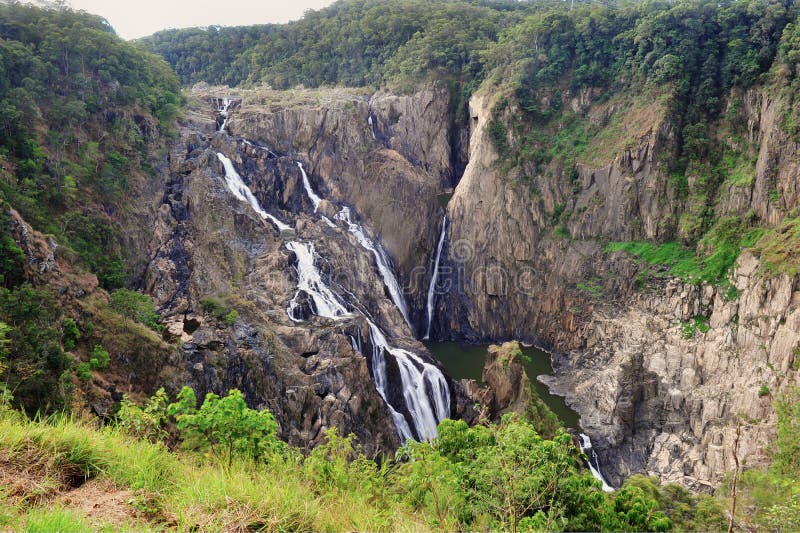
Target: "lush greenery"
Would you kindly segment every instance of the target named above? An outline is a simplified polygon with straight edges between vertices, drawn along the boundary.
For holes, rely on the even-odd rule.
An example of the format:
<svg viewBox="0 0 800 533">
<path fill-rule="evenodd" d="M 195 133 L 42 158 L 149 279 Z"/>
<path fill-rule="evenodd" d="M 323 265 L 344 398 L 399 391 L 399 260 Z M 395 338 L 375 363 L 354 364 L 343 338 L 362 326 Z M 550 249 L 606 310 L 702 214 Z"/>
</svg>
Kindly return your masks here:
<svg viewBox="0 0 800 533">
<path fill-rule="evenodd" d="M 508 0 L 484 0 L 474 1 L 440 0 L 431 1 L 415 0 L 340 0 L 327 8 L 308 12 L 303 19 L 289 24 L 232 28 L 217 28 L 162 31 L 141 41 L 149 49 L 163 55 L 177 71 L 183 84 L 202 81 L 235 85 L 243 83 L 266 83 L 276 88 L 289 88 L 299 84 L 310 86 L 341 84 L 349 86 L 380 85 L 389 80 L 404 85 L 426 79 L 433 73 L 479 81 L 485 71 L 479 56 L 506 26 L 520 19 L 522 11 L 530 7 L 527 3 Z"/>
<path fill-rule="evenodd" d="M 0 5 L 0 212 L 0 284 L 8 284 L 7 277 L 14 274 L 19 256 L 9 240 L 7 206 L 13 207 L 38 230 L 55 235 L 62 245 L 71 249 L 85 266 L 95 272 L 105 288 L 118 288 L 128 283 L 124 249 L 118 244 L 117 223 L 108 215 L 123 208 L 123 195 L 136 189 L 163 137 L 171 134 L 181 101 L 178 80 L 165 61 L 119 39 L 102 18 L 65 9 L 39 9 L 14 3 Z"/>
<path fill-rule="evenodd" d="M 131 231 L 129 215 L 133 207 L 126 196 L 137 192 L 150 175 L 152 163 L 172 133 L 182 99 L 177 77 L 164 60 L 118 38 L 102 18 L 58 7 L 42 9 L 17 3 L 1 3 L 0 8 L 0 323 L 4 324 L 0 371 L 4 395 L 29 414 L 65 410 L 82 388 L 89 388 L 94 374 L 109 371 L 115 357 L 124 354 L 126 361 L 143 350 L 160 353 L 159 341 L 148 331 L 127 323 L 128 317 L 153 329 L 160 328 L 150 297 L 122 289 L 129 283 L 129 247 L 122 246 L 123 232 Z M 55 261 L 45 268 L 40 257 L 25 256 L 45 253 L 43 246 L 55 251 Z M 110 308 L 102 291 L 94 294 L 93 273 L 103 288 L 113 290 Z"/>
<path fill-rule="evenodd" d="M 728 217 L 718 220 L 700 241 L 695 249 L 674 241 L 661 244 L 655 244 L 648 242 L 612 242 L 606 248 L 608 252 L 623 251 L 635 256 L 648 266 L 662 268 L 651 273 L 655 275 L 665 275 L 675 276 L 691 283 L 698 283 L 702 282 L 714 284 L 727 282 L 727 277 L 742 249 L 754 246 L 764 232 L 762 228 L 749 227 L 738 217 Z"/>
<path fill-rule="evenodd" d="M 239 391 L 209 399 L 197 410 L 192 391 L 184 391 L 173 405 L 161 390 L 142 408 L 126 399 L 116 421 L 103 429 L 61 416 L 35 422 L 8 408 L 0 409 L 0 451 L 5 456 L 4 474 L 24 468 L 32 482 L 16 484 L 0 494 L 0 528 L 81 530 L 87 527 L 120 529 L 221 530 L 234 528 L 268 530 L 512 530 L 563 530 L 650 531 L 719 529 L 724 522 L 720 506 L 712 497 L 694 497 L 678 487 L 660 486 L 651 479 L 635 477 L 620 490 L 608 495 L 581 464 L 580 453 L 566 433 L 557 433 L 552 440 L 542 438 L 531 424 L 509 415 L 498 425 L 468 427 L 465 423 L 448 420 L 439 425 L 439 437 L 428 443 L 409 442 L 396 456 L 376 461 L 364 455 L 352 436 L 342 437 L 332 428 L 327 433 L 327 442 L 304 455 L 278 441 L 269 411 L 256 412 L 242 406 Z M 96 507 L 90 517 L 78 506 L 52 505 L 56 498 L 88 480 L 104 483 L 106 494 L 127 494 L 114 508 Z M 204 453 L 222 442 L 235 442 L 222 454 Z M 227 432 L 215 434 L 211 427 Z"/>
</svg>

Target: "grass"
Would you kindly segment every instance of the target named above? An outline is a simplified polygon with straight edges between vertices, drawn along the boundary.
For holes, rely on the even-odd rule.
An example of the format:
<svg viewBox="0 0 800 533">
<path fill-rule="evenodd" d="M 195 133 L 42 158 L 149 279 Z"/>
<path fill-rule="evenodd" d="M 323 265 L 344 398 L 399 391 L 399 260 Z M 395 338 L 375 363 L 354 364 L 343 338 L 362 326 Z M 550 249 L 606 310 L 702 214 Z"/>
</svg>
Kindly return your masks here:
<svg viewBox="0 0 800 533">
<path fill-rule="evenodd" d="M 723 217 L 700 240 L 695 250 L 674 241 L 658 244 L 642 241 L 612 242 L 605 247 L 607 252 L 625 252 L 636 257 L 642 262 L 652 266 L 662 267 L 666 270 L 661 275 L 667 274 L 692 284 L 707 283 L 714 285 L 724 285 L 742 250 L 753 247 L 765 233 L 764 229 L 749 226 L 746 221 L 737 217 Z M 734 295 L 734 291 L 728 290 L 726 294 Z"/>
<path fill-rule="evenodd" d="M 800 273 L 800 217 L 785 221 L 779 228 L 765 232 L 755 245 L 755 249 L 760 255 L 763 269 L 769 273 L 776 274 L 785 274 L 791 276 L 795 276 Z"/>
<path fill-rule="evenodd" d="M 303 470 L 297 456 L 276 456 L 268 462 L 235 461 L 230 470 L 219 468 L 208 456 L 193 452 L 171 452 L 162 444 L 135 439 L 115 427 L 97 428 L 95 424 L 64 416 L 55 416 L 39 421 L 28 420 L 18 413 L 0 407 L 0 470 L 0 499 L 0 529 L 26 529 L 30 531 L 88 531 L 97 529 L 94 516 L 91 523 L 80 510 L 58 506 L 57 495 L 67 493 L 90 479 L 106 480 L 119 489 L 132 491 L 135 496 L 128 501 L 129 518 L 122 524 L 110 524 L 109 528 L 142 530 L 159 529 L 220 531 L 227 530 L 292 531 L 304 530 L 375 531 L 416 531 L 428 528 L 423 517 L 400 504 L 386 505 L 386 500 L 364 486 L 330 487 L 319 483 Z M 6 485 L 7 474 L 17 472 L 18 485 Z"/>
</svg>

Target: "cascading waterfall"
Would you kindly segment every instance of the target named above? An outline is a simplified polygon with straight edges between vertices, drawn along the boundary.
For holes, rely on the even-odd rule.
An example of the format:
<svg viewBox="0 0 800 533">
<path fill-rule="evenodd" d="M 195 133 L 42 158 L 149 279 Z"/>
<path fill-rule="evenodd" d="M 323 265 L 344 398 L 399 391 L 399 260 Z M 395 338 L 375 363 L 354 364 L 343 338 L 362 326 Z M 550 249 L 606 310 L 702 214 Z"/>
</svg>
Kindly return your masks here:
<svg viewBox="0 0 800 533">
<path fill-rule="evenodd" d="M 386 352 L 394 357 L 400 371 L 404 399 L 415 426 L 417 436 L 421 439 L 430 439 L 436 436 L 438 422 L 450 416 L 450 401 L 449 388 L 442 372 L 434 365 L 427 363 L 414 353 L 404 349 L 392 347 L 379 327 L 366 316 L 373 348 L 372 365 L 376 388 L 388 407 L 398 432 L 403 441 L 414 438 L 414 433 L 404 417 L 388 402 L 387 389 L 388 380 L 385 358 Z M 294 312 L 298 305 L 296 299 L 301 290 L 311 295 L 318 315 L 333 318 L 341 317 L 346 308 L 323 282 L 314 264 L 313 245 L 290 242 L 286 246 L 298 255 L 298 291 L 286 310 L 291 319 L 298 320 Z M 379 243 L 374 243 L 366 234 L 361 226 L 352 221 L 349 208 L 345 207 L 333 218 L 347 224 L 348 230 L 354 235 L 361 246 L 373 254 L 378 268 L 394 302 L 407 324 L 411 327 L 405 302 L 398 282 L 389 264 L 388 258 Z M 297 162 L 303 176 L 304 187 L 316 210 L 322 200 L 313 190 L 301 163 Z M 362 353 L 360 344 L 351 338 L 355 349 Z M 323 216 L 325 223 L 335 228 L 335 224 Z"/>
<path fill-rule="evenodd" d="M 426 362 L 413 352 L 391 346 L 380 328 L 369 318 L 365 316 L 369 326 L 373 350 L 372 364 L 376 388 L 387 405 L 399 435 L 403 441 L 414 438 L 415 434 L 421 439 L 431 439 L 437 435 L 437 423 L 450 415 L 449 388 L 443 374 L 436 366 Z M 292 321 L 300 322 L 296 312 L 300 305 L 298 299 L 301 293 L 307 294 L 313 303 L 313 313 L 319 316 L 334 319 L 346 318 L 354 315 L 338 295 L 328 287 L 316 265 L 317 254 L 313 242 L 290 241 L 284 246 L 296 255 L 298 281 L 297 290 L 287 306 L 286 313 Z M 349 231 L 355 235 L 362 246 L 373 253 L 384 280 L 398 308 L 408 323 L 407 313 L 397 281 L 388 265 L 388 259 L 379 244 L 373 244 L 360 226 L 352 222 L 348 207 L 334 217 L 347 223 Z M 250 189 L 244 182 L 233 165 L 232 161 L 221 153 L 216 153 L 225 170 L 225 181 L 228 188 L 237 199 L 250 205 L 263 219 L 271 221 L 281 231 L 293 229 L 264 210 Z M 389 403 L 387 393 L 388 380 L 385 357 L 386 352 L 394 357 L 399 367 L 405 403 L 414 425 L 414 431 L 402 415 Z M 297 163 L 303 174 L 305 188 L 316 208 L 321 200 L 313 191 L 301 164 Z M 351 337 L 354 348 L 363 353 L 360 342 Z M 331 227 L 337 227 L 331 220 L 325 219 Z"/>
<path fill-rule="evenodd" d="M 229 109 L 234 100 L 226 97 L 221 99 L 221 104 L 217 108 L 219 115 L 223 117 L 223 121 L 218 131 L 224 131 L 226 127 L 229 116 Z"/>
<path fill-rule="evenodd" d="M 427 325 L 426 332 L 423 338 L 427 340 L 430 336 L 433 317 L 435 298 L 435 289 L 438 277 L 438 272 L 441 254 L 445 240 L 447 224 L 447 216 L 444 215 L 442 223 L 442 229 L 438 243 L 434 266 L 427 296 Z"/>
<path fill-rule="evenodd" d="M 373 346 L 373 372 L 375 376 L 376 387 L 386 400 L 385 388 L 387 380 L 384 357 L 387 352 L 395 358 L 400 372 L 405 402 L 415 424 L 419 439 L 429 440 L 437 436 L 437 423 L 445 418 L 449 417 L 450 407 L 449 387 L 441 371 L 434 365 L 425 362 L 417 355 L 407 350 L 390 346 L 381 330 L 367 318 L 370 329 L 370 335 Z M 398 430 L 405 441 L 413 435 L 404 435 L 399 425 Z"/>
<path fill-rule="evenodd" d="M 348 207 L 344 207 L 340 212 L 334 215 L 334 219 L 342 221 L 346 223 L 350 232 L 354 235 L 361 246 L 371 252 L 375 259 L 380 273 L 394 303 L 400 312 L 409 328 L 413 329 L 409 318 L 406 304 L 399 284 L 389 264 L 389 260 L 380 243 L 374 243 L 366 234 L 362 227 L 358 224 L 352 221 L 350 211 Z"/>
<path fill-rule="evenodd" d="M 371 114 L 368 117 L 368 123 L 373 139 L 376 140 L 375 127 L 373 118 Z"/>
<path fill-rule="evenodd" d="M 319 204 L 321 203 L 321 199 L 313 190 L 307 175 L 301 162 L 296 162 L 301 171 L 302 175 L 303 183 L 306 191 L 314 207 L 314 212 L 318 211 Z"/>
<path fill-rule="evenodd" d="M 267 219 L 275 225 L 279 231 L 292 230 L 291 226 L 284 223 L 262 209 L 259 203 L 248 186 L 243 181 L 241 177 L 235 169 L 231 160 L 222 154 L 217 152 L 217 157 L 221 162 L 225 170 L 225 180 L 226 184 L 235 197 L 241 201 L 249 204 L 263 219 Z"/>
<path fill-rule="evenodd" d="M 615 489 L 609 485 L 602 475 L 599 470 L 599 462 L 597 454 L 593 449 L 591 441 L 588 435 L 581 433 L 579 435 L 580 447 L 581 451 L 586 455 L 591 474 L 602 483 L 602 490 L 608 492 L 613 492 Z"/>
<path fill-rule="evenodd" d="M 320 273 L 315 265 L 316 250 L 313 243 L 306 243 L 294 241 L 286 242 L 286 248 L 295 253 L 297 260 L 298 288 L 289 304 L 287 311 L 288 316 L 295 321 L 303 321 L 296 317 L 295 311 L 299 305 L 297 299 L 301 292 L 308 294 L 312 299 L 314 306 L 313 313 L 319 316 L 333 319 L 344 318 L 352 315 L 336 295 L 323 281 Z"/>
</svg>

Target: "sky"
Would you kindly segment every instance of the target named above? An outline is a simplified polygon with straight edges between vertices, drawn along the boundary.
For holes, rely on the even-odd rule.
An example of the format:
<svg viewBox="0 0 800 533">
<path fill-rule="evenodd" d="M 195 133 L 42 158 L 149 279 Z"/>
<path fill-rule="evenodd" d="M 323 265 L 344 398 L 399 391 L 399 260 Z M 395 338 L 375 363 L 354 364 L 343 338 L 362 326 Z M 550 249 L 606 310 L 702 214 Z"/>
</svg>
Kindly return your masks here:
<svg viewBox="0 0 800 533">
<path fill-rule="evenodd" d="M 67 4 L 78 10 L 82 10 L 105 17 L 123 39 L 132 39 L 145 36 L 164 29 L 214 25 L 229 26 L 271 23 L 282 23 L 300 18 L 307 9 L 318 9 L 331 4 L 334 0 L 80 0 L 68 0 Z"/>
</svg>

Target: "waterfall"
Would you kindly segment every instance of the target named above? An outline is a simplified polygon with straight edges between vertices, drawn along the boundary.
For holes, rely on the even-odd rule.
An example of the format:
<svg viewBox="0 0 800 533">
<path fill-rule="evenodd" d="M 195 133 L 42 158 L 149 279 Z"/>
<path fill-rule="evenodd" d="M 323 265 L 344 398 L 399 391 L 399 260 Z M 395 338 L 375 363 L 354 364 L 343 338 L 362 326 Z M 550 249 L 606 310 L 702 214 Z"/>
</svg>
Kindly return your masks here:
<svg viewBox="0 0 800 533">
<path fill-rule="evenodd" d="M 390 346 L 381 330 L 367 318 L 370 329 L 370 335 L 373 346 L 373 372 L 377 389 L 383 398 L 387 401 L 385 389 L 387 380 L 384 356 L 388 351 L 395 359 L 399 367 L 404 399 L 415 426 L 419 439 L 429 440 L 437 436 L 437 423 L 450 416 L 450 404 L 449 389 L 443 374 L 435 365 L 425 362 L 417 355 L 407 350 Z M 404 436 L 404 430 L 396 423 L 402 440 L 414 437 L 410 434 Z"/>
<path fill-rule="evenodd" d="M 231 160 L 222 154 L 217 152 L 217 157 L 222 163 L 225 170 L 225 180 L 226 184 L 235 197 L 241 201 L 249 204 L 263 219 L 268 219 L 277 227 L 279 231 L 292 230 L 290 226 L 282 222 L 262 209 L 259 203 L 248 186 L 243 181 L 241 177 L 235 169 Z"/>
<path fill-rule="evenodd" d="M 421 439 L 433 439 L 437 434 L 437 424 L 450 415 L 450 401 L 449 388 L 443 374 L 435 365 L 427 363 L 414 353 L 404 349 L 391 346 L 380 328 L 371 320 L 365 316 L 370 329 L 370 338 L 373 346 L 372 367 L 376 388 L 388 407 L 399 435 L 403 441 L 414 438 L 414 433 L 403 415 L 388 402 L 387 389 L 388 381 L 385 358 L 387 353 L 394 357 L 399 367 L 404 401 L 412 419 L 417 436 Z M 302 293 L 308 294 L 313 300 L 315 315 L 335 319 L 352 316 L 338 296 L 327 286 L 315 264 L 316 254 L 313 243 L 303 243 L 292 241 L 286 244 L 287 249 L 293 251 L 297 257 L 298 288 L 286 311 L 291 320 L 299 322 L 295 312 L 299 305 L 297 298 Z M 352 347 L 363 354 L 361 343 L 351 336 Z"/>
<path fill-rule="evenodd" d="M 229 108 L 233 101 L 233 99 L 225 97 L 221 99 L 221 105 L 217 105 L 217 110 L 220 116 L 222 116 L 224 120 L 218 130 L 219 131 L 224 131 L 226 127 L 229 116 Z"/>
<path fill-rule="evenodd" d="M 389 260 L 380 243 L 374 243 L 366 234 L 361 226 L 352 221 L 349 208 L 344 206 L 341 211 L 334 216 L 334 219 L 342 221 L 347 224 L 350 232 L 354 235 L 361 246 L 371 252 L 375 258 L 380 273 L 393 301 L 403 317 L 407 325 L 413 330 L 408 314 L 407 307 L 399 284 L 389 264 Z"/>
<path fill-rule="evenodd" d="M 437 436 L 437 423 L 450 416 L 450 393 L 445 377 L 439 369 L 412 352 L 389 344 L 384 333 L 370 318 L 365 315 L 370 331 L 370 338 L 373 346 L 372 365 L 376 388 L 386 404 L 399 435 L 403 441 L 417 437 L 421 439 L 431 439 Z M 356 314 L 348 310 L 347 303 L 328 287 L 316 265 L 318 255 L 312 242 L 289 241 L 285 244 L 286 248 L 294 253 L 297 259 L 296 269 L 298 280 L 296 290 L 286 309 L 288 317 L 297 323 L 303 320 L 297 317 L 297 310 L 300 306 L 299 297 L 303 293 L 309 296 L 313 304 L 313 313 L 319 316 L 334 319 L 350 317 Z M 397 281 L 381 246 L 372 242 L 358 224 L 351 222 L 349 208 L 345 208 L 333 218 L 346 222 L 350 232 L 354 234 L 360 244 L 374 255 L 380 271 L 394 301 L 407 323 L 409 323 L 405 304 Z M 225 170 L 225 181 L 228 188 L 237 199 L 248 204 L 264 219 L 269 220 L 281 231 L 293 229 L 263 210 L 252 192 L 235 169 L 231 160 L 222 154 L 216 153 Z M 386 368 L 386 354 L 392 355 L 397 363 L 400 373 L 403 397 L 414 426 L 413 430 L 404 416 L 389 403 L 387 394 L 388 378 Z M 306 189 L 316 208 L 321 200 L 312 190 L 302 166 L 298 163 L 302 172 Z M 353 348 L 363 354 L 360 340 L 351 337 Z M 337 227 L 332 221 L 325 219 L 330 226 Z"/>
<path fill-rule="evenodd" d="M 319 316 L 335 319 L 347 317 L 352 315 L 328 286 L 323 281 L 320 273 L 315 265 L 316 251 L 313 243 L 291 242 L 286 243 L 286 248 L 295 253 L 297 260 L 298 287 L 287 309 L 288 316 L 295 321 L 302 321 L 296 317 L 295 311 L 298 306 L 297 299 L 301 292 L 308 294 L 312 299 L 314 306 L 313 312 Z"/>
<path fill-rule="evenodd" d="M 447 216 L 444 215 L 442 223 L 442 228 L 437 247 L 436 257 L 427 296 L 427 327 L 424 339 L 429 339 L 430 337 L 431 329 L 433 318 L 435 295 L 435 288 L 437 281 L 441 254 L 445 240 L 447 223 Z"/>
<path fill-rule="evenodd" d="M 376 140 L 375 127 L 373 118 L 371 114 L 368 117 L 368 123 L 373 139 Z"/>
<path fill-rule="evenodd" d="M 580 432 L 579 436 L 581 452 L 586 455 L 588 462 L 591 474 L 602 483 L 602 490 L 606 492 L 613 492 L 615 489 L 608 484 L 602 475 L 599 470 L 599 462 L 597 454 L 593 449 L 591 441 L 588 435 Z"/>
<path fill-rule="evenodd" d="M 314 211 L 316 212 L 322 199 L 313 191 L 307 175 L 303 167 L 302 163 L 298 162 L 296 163 L 300 169 L 302 174 L 303 182 L 305 189 L 314 207 Z"/>
</svg>

